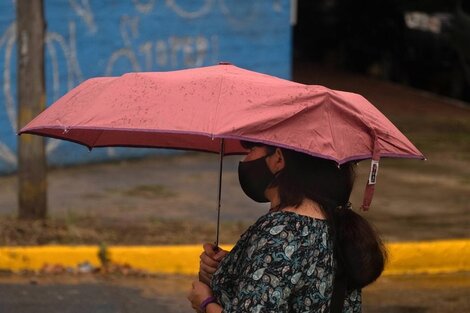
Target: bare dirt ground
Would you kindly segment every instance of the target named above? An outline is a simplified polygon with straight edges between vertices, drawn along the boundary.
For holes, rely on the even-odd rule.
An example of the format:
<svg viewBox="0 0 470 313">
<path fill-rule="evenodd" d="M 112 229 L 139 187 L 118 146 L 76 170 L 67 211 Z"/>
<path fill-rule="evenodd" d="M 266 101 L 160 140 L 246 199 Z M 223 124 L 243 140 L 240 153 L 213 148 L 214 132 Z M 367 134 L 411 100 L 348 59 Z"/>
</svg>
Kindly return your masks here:
<svg viewBox="0 0 470 313">
<path fill-rule="evenodd" d="M 188 153 L 180 155 L 151 157 L 144 159 L 53 169 L 49 172 L 49 220 L 42 222 L 17 222 L 16 218 L 16 176 L 0 177 L 0 245 L 49 244 L 53 243 L 90 244 L 157 244 L 198 243 L 214 240 L 216 215 L 218 156 L 201 153 Z M 371 210 L 362 214 L 373 223 L 387 241 L 404 241 L 470 237 L 470 105 L 385 82 L 315 66 L 304 65 L 294 70 L 295 81 L 325 85 L 332 88 L 358 92 L 367 98 L 392 120 L 417 146 L 427 157 L 429 161 L 405 160 L 383 160 L 380 167 L 376 192 Z M 222 222 L 221 243 L 234 243 L 246 227 L 267 211 L 267 206 L 254 203 L 243 194 L 238 185 L 237 166 L 240 157 L 225 157 L 222 202 Z M 352 198 L 353 204 L 357 211 L 362 199 L 369 163 L 365 161 L 358 164 L 358 178 Z"/>
</svg>

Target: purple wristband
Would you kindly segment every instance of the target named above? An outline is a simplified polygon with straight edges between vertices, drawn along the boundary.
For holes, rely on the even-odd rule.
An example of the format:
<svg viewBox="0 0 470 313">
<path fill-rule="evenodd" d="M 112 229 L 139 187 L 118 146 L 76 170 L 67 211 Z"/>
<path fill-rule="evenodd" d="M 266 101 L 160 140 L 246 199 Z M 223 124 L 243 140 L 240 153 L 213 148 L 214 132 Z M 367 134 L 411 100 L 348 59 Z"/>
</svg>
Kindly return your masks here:
<svg viewBox="0 0 470 313">
<path fill-rule="evenodd" d="M 200 305 L 200 308 L 202 312 L 206 312 L 206 308 L 208 304 L 216 302 L 216 298 L 214 296 L 210 296 L 204 300 Z"/>
</svg>

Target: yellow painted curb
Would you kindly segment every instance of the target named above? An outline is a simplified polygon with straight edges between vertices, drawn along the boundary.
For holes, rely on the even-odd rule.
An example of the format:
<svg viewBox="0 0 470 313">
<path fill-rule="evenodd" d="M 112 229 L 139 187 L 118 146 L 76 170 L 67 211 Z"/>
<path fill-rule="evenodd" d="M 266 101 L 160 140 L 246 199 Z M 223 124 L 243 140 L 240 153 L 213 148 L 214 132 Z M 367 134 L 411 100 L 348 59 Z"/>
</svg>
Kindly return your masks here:
<svg viewBox="0 0 470 313">
<path fill-rule="evenodd" d="M 395 275 L 425 273 L 433 274 L 466 271 L 470 271 L 470 239 L 456 240 L 394 243 L 386 245 L 389 253 L 389 260 L 384 275 Z M 202 245 L 183 245 L 181 246 L 114 246 L 107 249 L 108 256 L 113 263 L 130 265 L 134 268 L 145 270 L 151 273 L 180 274 L 197 274 L 199 265 L 199 256 L 202 251 Z M 99 247 L 93 246 L 45 246 L 41 247 L 0 247 L 0 269 L 13 271 L 28 270 L 38 271 L 46 264 L 59 264 L 66 267 L 75 267 L 80 263 L 87 262 L 94 266 L 99 266 L 100 262 L 98 257 Z M 233 245 L 221 245 L 223 249 L 230 250 Z"/>
<path fill-rule="evenodd" d="M 110 247 L 109 250 L 110 257 L 113 262 L 121 264 L 128 264 L 135 268 L 144 269 L 153 273 L 178 274 L 198 274 L 200 255 L 202 252 L 202 245 L 183 245 L 181 246 L 153 246 L 131 247 Z M 231 250 L 233 245 L 220 245 L 223 250 Z"/>
<path fill-rule="evenodd" d="M 40 269 L 46 264 L 59 264 L 68 267 L 76 267 L 79 263 L 88 262 L 94 266 L 99 266 L 100 262 L 98 258 L 98 252 L 99 248 L 95 246 L 41 246 L 39 247 L 0 247 L 0 269 L 15 271 L 26 270 L 31 270 L 36 271 Z"/>
<path fill-rule="evenodd" d="M 389 263 L 384 272 L 384 275 L 395 275 L 425 273 L 429 274 L 446 273 L 465 271 L 470 271 L 470 239 L 463 239 L 461 240 L 449 240 L 417 242 L 392 243 L 387 245 L 389 256 Z"/>
</svg>

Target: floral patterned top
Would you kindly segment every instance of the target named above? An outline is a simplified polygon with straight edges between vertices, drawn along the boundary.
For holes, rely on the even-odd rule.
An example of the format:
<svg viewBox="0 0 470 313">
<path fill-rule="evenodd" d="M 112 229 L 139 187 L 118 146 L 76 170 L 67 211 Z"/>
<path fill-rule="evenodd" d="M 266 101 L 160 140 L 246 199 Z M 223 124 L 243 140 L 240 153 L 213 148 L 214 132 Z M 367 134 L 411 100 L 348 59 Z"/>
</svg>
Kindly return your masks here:
<svg viewBox="0 0 470 313">
<path fill-rule="evenodd" d="M 238 312 L 329 312 L 335 266 L 332 243 L 329 237 L 329 229 L 326 221 L 286 211 L 268 213 L 264 215 L 244 233 L 230 253 L 223 259 L 213 277 L 211 283 L 214 295 L 225 313 Z M 361 312 L 361 290 L 354 290 L 345 296 L 343 312 L 352 313 Z"/>
</svg>

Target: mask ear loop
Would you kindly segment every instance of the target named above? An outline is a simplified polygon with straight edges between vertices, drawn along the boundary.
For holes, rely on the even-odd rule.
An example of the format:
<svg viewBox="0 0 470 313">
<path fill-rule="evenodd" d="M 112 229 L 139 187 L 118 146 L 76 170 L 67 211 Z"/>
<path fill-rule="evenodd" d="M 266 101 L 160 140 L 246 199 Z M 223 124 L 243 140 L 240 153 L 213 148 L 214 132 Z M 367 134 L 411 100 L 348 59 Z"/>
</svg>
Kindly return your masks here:
<svg viewBox="0 0 470 313">
<path fill-rule="evenodd" d="M 276 181 L 278 177 L 282 171 L 282 169 L 272 174 L 274 175 L 273 179 L 269 185 L 268 188 L 273 186 L 277 184 L 277 181 Z M 270 208 L 269 212 L 274 212 L 279 211 L 281 204 L 276 205 L 278 206 L 272 207 Z M 272 152 L 268 153 L 265 157 L 265 159 L 270 156 L 274 155 L 276 151 L 276 149 L 280 149 L 282 148 L 275 147 L 275 148 Z M 282 149 L 281 152 L 282 154 Z"/>
<path fill-rule="evenodd" d="M 374 131 L 374 141 L 373 152 L 370 169 L 368 181 L 367 181 L 364 194 L 363 203 L 360 210 L 368 211 L 370 207 L 372 200 L 374 194 L 378 171 L 379 167 L 380 153 L 379 145 L 377 136 Z"/>
<path fill-rule="evenodd" d="M 264 156 L 265 160 L 269 157 L 275 154 L 277 149 L 280 149 L 281 153 L 283 153 L 281 149 L 282 148 L 274 147 L 274 150 L 272 152 L 268 152 L 268 153 L 265 157 Z M 279 170 L 274 173 L 273 172 L 274 177 L 273 180 L 270 185 L 275 181 L 278 176 L 282 171 L 282 170 L 283 169 Z"/>
</svg>

